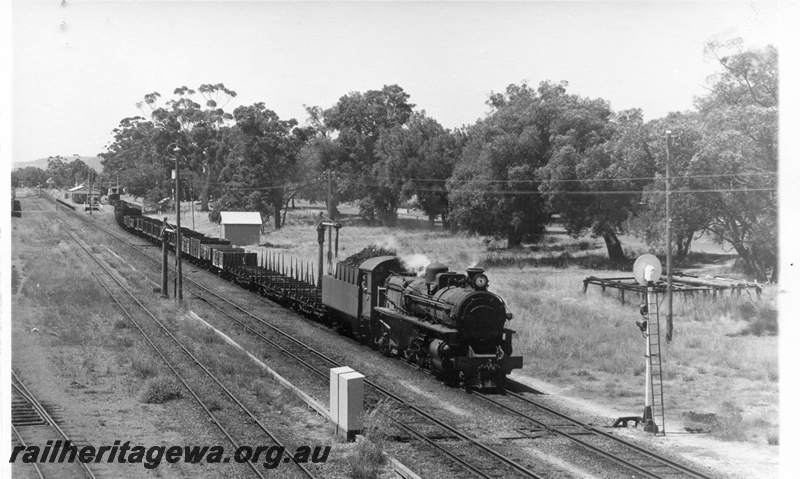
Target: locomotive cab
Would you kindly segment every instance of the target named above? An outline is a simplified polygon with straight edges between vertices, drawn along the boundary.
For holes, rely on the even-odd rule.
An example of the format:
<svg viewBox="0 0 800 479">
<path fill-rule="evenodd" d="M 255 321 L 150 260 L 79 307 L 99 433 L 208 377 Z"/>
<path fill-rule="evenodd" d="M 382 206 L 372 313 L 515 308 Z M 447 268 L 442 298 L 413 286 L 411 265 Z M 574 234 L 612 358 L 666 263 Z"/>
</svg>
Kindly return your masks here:
<svg viewBox="0 0 800 479">
<path fill-rule="evenodd" d="M 481 268 L 469 268 L 466 275 L 449 271 L 445 265 L 434 263 L 427 267 L 425 278 L 392 274 L 387 278 L 377 310 L 381 329 L 379 348 L 387 354 L 400 356 L 443 374 L 455 376 L 467 386 L 498 387 L 510 370 L 522 367 L 522 357 L 512 355 L 511 341 L 513 332 L 505 326 L 512 316 L 499 296 L 488 291 L 488 279 Z"/>
</svg>

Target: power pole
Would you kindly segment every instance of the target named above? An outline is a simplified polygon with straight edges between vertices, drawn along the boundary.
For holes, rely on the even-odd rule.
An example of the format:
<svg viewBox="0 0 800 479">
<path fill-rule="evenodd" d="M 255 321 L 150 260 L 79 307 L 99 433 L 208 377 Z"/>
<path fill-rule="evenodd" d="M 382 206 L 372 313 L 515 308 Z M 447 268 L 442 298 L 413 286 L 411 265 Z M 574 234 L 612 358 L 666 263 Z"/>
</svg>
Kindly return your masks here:
<svg viewBox="0 0 800 479">
<path fill-rule="evenodd" d="M 90 169 L 88 176 L 88 195 L 89 205 L 90 217 L 92 214 L 92 209 L 93 211 L 92 202 L 92 176 L 91 171 Z"/>
<path fill-rule="evenodd" d="M 175 176 L 176 219 L 176 239 L 175 252 L 177 265 L 175 297 L 178 302 L 182 302 L 182 270 L 181 247 L 182 240 L 181 235 L 180 210 L 180 177 L 178 156 L 178 152 L 176 150 L 175 161 L 175 168 L 174 172 Z"/>
<path fill-rule="evenodd" d="M 334 220 L 334 210 L 332 202 L 332 196 L 331 179 L 332 173 L 329 168 L 327 171 L 327 191 L 328 213 L 328 219 Z"/>
<path fill-rule="evenodd" d="M 671 165 L 670 166 L 671 146 L 671 141 L 675 137 L 670 130 L 666 130 L 666 150 L 667 154 L 665 172 L 666 236 L 666 263 L 667 285 L 667 307 L 666 330 L 666 339 L 668 343 L 672 340 L 673 330 L 673 309 L 672 274 L 672 237 L 671 214 L 670 189 Z"/>
<path fill-rule="evenodd" d="M 168 299 L 168 238 L 169 240 L 167 217 L 164 217 L 163 224 L 161 231 L 162 249 L 162 269 L 161 292 L 161 298 Z"/>
</svg>

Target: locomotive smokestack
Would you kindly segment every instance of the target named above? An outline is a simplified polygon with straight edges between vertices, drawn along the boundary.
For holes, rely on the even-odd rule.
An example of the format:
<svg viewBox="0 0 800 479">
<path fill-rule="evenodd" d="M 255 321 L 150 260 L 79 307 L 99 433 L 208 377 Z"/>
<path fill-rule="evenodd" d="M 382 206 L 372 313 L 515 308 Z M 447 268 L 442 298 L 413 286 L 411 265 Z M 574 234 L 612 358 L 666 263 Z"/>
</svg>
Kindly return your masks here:
<svg viewBox="0 0 800 479">
<path fill-rule="evenodd" d="M 477 267 L 473 267 L 471 268 L 467 268 L 468 282 L 474 287 L 478 290 L 486 290 L 488 284 L 488 280 L 487 276 L 483 273 L 485 269 Z"/>
<path fill-rule="evenodd" d="M 431 263 L 426 267 L 425 282 L 431 284 L 436 283 L 436 275 L 440 273 L 445 273 L 449 271 L 448 267 L 440 263 Z"/>
<path fill-rule="evenodd" d="M 485 269 L 478 267 L 470 267 L 472 268 L 467 268 L 466 270 L 469 280 L 474 280 L 475 277 L 479 274 L 483 273 Z"/>
</svg>

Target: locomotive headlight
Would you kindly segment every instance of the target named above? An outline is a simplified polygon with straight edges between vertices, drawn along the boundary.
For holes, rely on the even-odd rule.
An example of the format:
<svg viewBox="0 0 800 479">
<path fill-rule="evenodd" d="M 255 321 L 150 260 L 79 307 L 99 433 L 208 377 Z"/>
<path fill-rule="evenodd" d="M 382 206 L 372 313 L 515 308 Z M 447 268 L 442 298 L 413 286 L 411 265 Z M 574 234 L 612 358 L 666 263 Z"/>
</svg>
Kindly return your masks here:
<svg viewBox="0 0 800 479">
<path fill-rule="evenodd" d="M 487 287 L 488 283 L 488 277 L 483 274 L 479 274 L 475 276 L 474 281 L 475 287 L 479 289 L 484 289 Z"/>
</svg>

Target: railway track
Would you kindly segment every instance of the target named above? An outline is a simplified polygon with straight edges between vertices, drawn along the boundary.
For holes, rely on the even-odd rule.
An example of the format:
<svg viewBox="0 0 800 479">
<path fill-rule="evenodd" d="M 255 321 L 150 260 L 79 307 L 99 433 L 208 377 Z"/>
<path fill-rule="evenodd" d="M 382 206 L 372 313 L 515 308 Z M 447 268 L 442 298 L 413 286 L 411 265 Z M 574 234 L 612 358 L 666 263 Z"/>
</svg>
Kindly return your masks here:
<svg viewBox="0 0 800 479">
<path fill-rule="evenodd" d="M 708 479 L 712 477 L 589 425 L 508 390 L 501 396 L 490 396 L 471 390 L 471 394 L 505 413 L 524 420 L 539 432 L 530 436 L 550 435 L 563 438 L 589 451 L 602 461 L 632 477 L 665 478 L 687 478 Z M 382 398 L 388 398 L 399 406 L 389 418 L 392 423 L 409 437 L 413 437 L 433 448 L 448 458 L 469 474 L 478 477 L 548 477 L 546 472 L 537 472 L 499 451 L 502 447 L 489 447 L 426 413 L 404 399 L 371 381 L 365 381 Z M 340 366 L 336 362 L 206 287 L 190 279 L 185 281 L 193 287 L 192 293 L 243 328 L 250 334 L 269 344 L 325 380 L 328 368 Z M 501 464 L 501 473 L 495 467 L 481 461 L 475 466 L 463 457 L 475 458 L 475 450 Z M 93 222 L 91 224 L 125 244 L 132 245 L 126 239 Z M 287 344 L 258 332 L 257 328 L 265 328 L 277 334 Z M 154 261 L 161 262 L 140 249 L 133 249 Z M 424 425 L 408 416 L 415 416 L 430 422 Z M 462 448 L 460 444 L 471 444 L 470 448 Z M 247 319 L 235 319 L 236 314 Z M 247 324 L 254 321 L 256 328 Z M 311 364 L 311 358 L 319 364 Z M 371 401 L 377 404 L 378 398 Z"/>
<path fill-rule="evenodd" d="M 26 447 L 33 446 L 42 447 L 46 445 L 51 445 L 50 452 L 57 445 L 61 446 L 67 443 L 78 445 L 58 424 L 56 420 L 28 388 L 12 369 L 12 436 L 16 446 Z M 49 455 L 53 460 L 29 462 L 35 476 L 41 479 L 48 478 L 80 477 L 97 478 L 88 464 L 78 461 L 69 462 L 69 457 L 65 456 L 61 463 L 55 451 Z M 15 478 L 20 472 L 25 455 L 23 451 L 18 455 L 15 465 Z"/>
<path fill-rule="evenodd" d="M 417 407 L 409 401 L 370 380 L 364 381 L 377 396 L 368 401 L 375 404 L 384 399 L 392 400 L 398 407 L 388 419 L 409 437 L 420 441 L 448 458 L 460 469 L 475 477 L 488 478 L 528 477 L 536 479 L 548 477 L 548 473 L 536 473 L 520 460 L 516 460 L 508 453 L 489 446 Z M 326 382 L 329 376 L 329 368 L 341 366 L 333 359 L 296 338 L 189 277 L 184 277 L 184 286 L 197 298 L 202 300 L 246 331 L 298 363 Z M 150 255 L 115 233 L 91 221 L 87 223 L 129 246 L 135 251 L 159 265 L 161 260 Z M 274 334 L 270 337 L 255 328 L 265 328 Z"/>
<path fill-rule="evenodd" d="M 284 449 L 284 462 L 290 462 L 296 466 L 296 474 L 287 476 L 287 469 L 280 469 L 281 477 L 316 477 L 304 464 L 296 460 L 285 443 L 269 428 L 227 387 L 211 371 L 165 324 L 116 276 L 62 220 L 63 239 L 75 249 L 77 255 L 87 263 L 94 262 L 104 273 L 91 271 L 121 311 L 142 335 L 147 343 L 156 353 L 215 425 L 236 450 L 245 445 L 263 445 L 263 437 L 268 437 L 274 444 Z M 258 478 L 267 477 L 256 462 L 246 461 L 245 463 Z M 227 404 L 221 405 L 216 402 L 218 398 L 224 398 Z M 178 351 L 183 353 L 182 358 L 176 358 Z M 153 330 L 160 330 L 161 335 L 153 334 Z M 100 276 L 112 279 L 110 284 Z M 187 372 L 194 367 L 195 373 Z M 208 393 L 216 389 L 217 394 Z"/>
<path fill-rule="evenodd" d="M 712 479 L 708 475 L 690 468 L 595 427 L 582 422 L 574 418 L 513 391 L 505 390 L 503 395 L 489 396 L 478 391 L 466 391 L 470 394 L 514 416 L 522 419 L 532 426 L 534 432 L 518 430 L 524 435 L 534 438 L 550 435 L 564 438 L 608 461 L 641 477 L 656 479 L 662 478 L 679 479 L 685 478 L 704 479 Z"/>
</svg>

